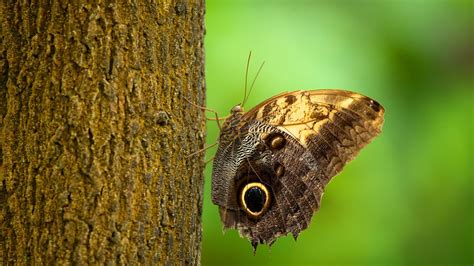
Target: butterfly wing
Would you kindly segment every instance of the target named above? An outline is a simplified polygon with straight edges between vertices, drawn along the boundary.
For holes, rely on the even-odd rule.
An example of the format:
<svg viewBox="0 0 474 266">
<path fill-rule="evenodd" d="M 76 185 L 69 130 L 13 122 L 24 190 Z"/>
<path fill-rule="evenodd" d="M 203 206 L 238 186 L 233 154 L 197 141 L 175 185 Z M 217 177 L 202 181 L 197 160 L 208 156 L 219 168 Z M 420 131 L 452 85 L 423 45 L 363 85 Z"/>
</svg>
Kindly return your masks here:
<svg viewBox="0 0 474 266">
<path fill-rule="evenodd" d="M 271 98 L 255 107 L 245 114 L 242 120 L 247 121 L 252 121 L 256 120 L 276 127 L 292 136 L 312 152 L 318 162 L 325 164 L 327 178 L 330 178 L 342 170 L 343 166 L 357 155 L 359 151 L 381 132 L 383 122 L 384 108 L 374 100 L 357 93 L 341 90 L 314 90 L 312 91 L 298 91 L 281 94 Z"/>
<path fill-rule="evenodd" d="M 298 91 L 277 95 L 260 104 L 240 117 L 235 137 L 220 144 L 214 163 L 212 189 L 213 202 L 220 206 L 221 218 L 226 228 L 238 228 L 241 234 L 249 238 L 255 247 L 258 243 L 272 243 L 278 236 L 290 233 L 295 237 L 307 227 L 314 213 L 319 207 L 324 188 L 331 178 L 342 170 L 343 166 L 380 132 L 383 122 L 384 109 L 375 101 L 365 96 L 352 92 L 337 90 L 317 90 L 313 91 Z M 238 200 L 242 185 L 256 180 L 269 187 L 272 200 L 264 214 L 257 217 L 247 214 Z"/>
</svg>

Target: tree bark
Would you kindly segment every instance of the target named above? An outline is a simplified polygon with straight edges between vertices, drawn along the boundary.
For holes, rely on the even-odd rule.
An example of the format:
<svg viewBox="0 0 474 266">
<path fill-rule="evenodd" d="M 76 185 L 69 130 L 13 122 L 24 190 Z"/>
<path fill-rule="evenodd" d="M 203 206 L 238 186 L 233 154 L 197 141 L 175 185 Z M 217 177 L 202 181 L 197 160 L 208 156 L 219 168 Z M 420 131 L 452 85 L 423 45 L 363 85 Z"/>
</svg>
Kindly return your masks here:
<svg viewBox="0 0 474 266">
<path fill-rule="evenodd" d="M 93 4 L 82 1 L 3 1 L 0 5 L 1 34 L 0 57 L 0 264 L 138 264 L 199 264 L 200 256 L 203 173 L 203 154 L 187 156 L 205 145 L 205 116 L 188 102 L 203 105 L 205 89 L 203 40 L 204 32 L 204 0 L 150 1 L 99 1 Z"/>
</svg>

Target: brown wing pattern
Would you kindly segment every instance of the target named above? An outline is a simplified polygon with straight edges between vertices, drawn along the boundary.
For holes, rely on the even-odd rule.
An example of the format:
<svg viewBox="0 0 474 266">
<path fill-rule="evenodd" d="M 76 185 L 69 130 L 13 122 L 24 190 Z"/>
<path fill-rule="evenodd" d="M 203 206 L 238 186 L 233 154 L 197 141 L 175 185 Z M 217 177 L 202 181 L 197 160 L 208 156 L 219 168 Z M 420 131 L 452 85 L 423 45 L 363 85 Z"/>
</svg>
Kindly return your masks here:
<svg viewBox="0 0 474 266">
<path fill-rule="evenodd" d="M 212 187 L 213 202 L 220 206 L 221 218 L 226 228 L 238 228 L 241 234 L 249 238 L 255 248 L 258 243 L 272 243 L 278 236 L 292 233 L 296 238 L 300 232 L 308 226 L 314 213 L 319 207 L 324 188 L 333 176 L 340 172 L 345 164 L 355 157 L 361 149 L 380 133 L 382 127 L 384 111 L 383 107 L 375 101 L 365 96 L 353 92 L 338 90 L 316 90 L 314 91 L 298 91 L 281 94 L 266 100 L 246 113 L 232 116 L 223 130 L 219 147 L 214 163 Z M 246 215 L 236 199 L 242 183 L 250 182 L 252 178 L 270 187 L 273 200 L 267 212 L 257 218 Z"/>
<path fill-rule="evenodd" d="M 330 178 L 342 170 L 343 165 L 355 157 L 361 149 L 380 133 L 383 123 L 384 108 L 378 103 L 370 98 L 354 92 L 339 90 L 315 90 L 311 91 L 297 91 L 278 95 L 260 104 L 242 116 L 243 121 L 257 120 L 276 127 L 297 139 L 302 145 L 310 150 L 318 161 L 322 160 L 327 162 L 327 178 Z"/>
</svg>

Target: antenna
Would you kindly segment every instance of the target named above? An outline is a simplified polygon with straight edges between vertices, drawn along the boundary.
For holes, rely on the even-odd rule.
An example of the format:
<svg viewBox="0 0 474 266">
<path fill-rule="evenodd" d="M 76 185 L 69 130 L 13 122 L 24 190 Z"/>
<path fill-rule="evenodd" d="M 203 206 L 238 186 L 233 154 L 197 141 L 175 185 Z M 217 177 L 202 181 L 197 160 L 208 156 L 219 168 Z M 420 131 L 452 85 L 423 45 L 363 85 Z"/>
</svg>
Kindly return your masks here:
<svg viewBox="0 0 474 266">
<path fill-rule="evenodd" d="M 259 75 L 265 63 L 265 61 L 263 61 L 258 70 L 255 77 L 254 78 L 251 84 L 251 86 L 249 92 L 244 98 L 244 100 L 242 104 L 242 106 L 243 108 L 253 88 L 257 78 L 258 78 Z"/>
<path fill-rule="evenodd" d="M 247 93 L 248 76 L 249 66 L 251 58 L 251 52 L 250 50 L 248 57 L 247 63 L 246 66 L 245 76 L 244 93 L 244 97 L 242 103 L 242 107 L 245 101 L 246 101 Z"/>
</svg>

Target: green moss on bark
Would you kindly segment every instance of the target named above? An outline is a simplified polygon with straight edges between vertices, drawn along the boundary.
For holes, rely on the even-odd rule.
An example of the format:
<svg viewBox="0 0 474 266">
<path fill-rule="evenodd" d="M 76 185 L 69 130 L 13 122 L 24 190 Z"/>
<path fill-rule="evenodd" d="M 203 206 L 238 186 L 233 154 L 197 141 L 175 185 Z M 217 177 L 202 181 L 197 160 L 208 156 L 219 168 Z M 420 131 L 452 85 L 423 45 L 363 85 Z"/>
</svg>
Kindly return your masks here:
<svg viewBox="0 0 474 266">
<path fill-rule="evenodd" d="M 32 3 L 11 1 L 0 4 L 1 35 L 0 54 L 0 155 L 1 161 L 0 184 L 0 253 L 3 263 L 74 264 L 94 264 L 106 262 L 160 264 L 172 263 L 199 264 L 200 255 L 203 171 L 202 155 L 186 156 L 203 146 L 205 140 L 204 115 L 193 110 L 187 99 L 202 105 L 204 100 L 203 23 L 204 1 L 160 1 L 156 3 L 124 1 L 97 4 L 56 2 Z"/>
</svg>

